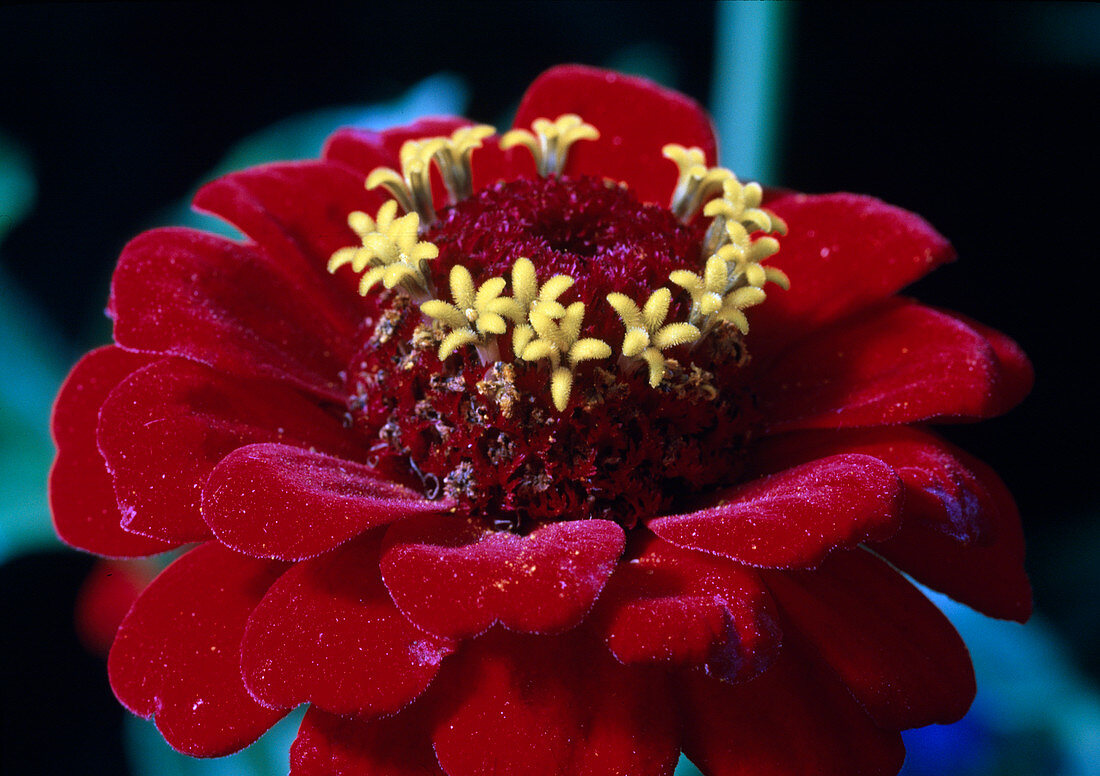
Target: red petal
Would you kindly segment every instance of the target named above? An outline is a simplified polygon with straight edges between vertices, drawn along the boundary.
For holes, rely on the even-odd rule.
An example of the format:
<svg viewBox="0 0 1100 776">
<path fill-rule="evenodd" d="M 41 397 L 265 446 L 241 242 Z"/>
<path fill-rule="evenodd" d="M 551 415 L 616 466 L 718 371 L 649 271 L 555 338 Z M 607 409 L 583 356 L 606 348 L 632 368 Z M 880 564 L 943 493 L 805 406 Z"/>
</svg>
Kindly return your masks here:
<svg viewBox="0 0 1100 776">
<path fill-rule="evenodd" d="M 813 567 L 832 551 L 870 540 L 886 538 L 896 531 L 900 512 L 901 487 L 893 470 L 880 461 L 865 455 L 839 455 L 814 461 L 737 487 L 715 497 L 719 505 L 691 513 L 653 519 L 647 524 L 654 533 L 675 545 L 713 553 L 754 566 L 771 567 Z"/>
<path fill-rule="evenodd" d="M 367 193 L 362 178 L 340 165 L 317 161 L 293 163 L 270 164 L 230 174 L 205 185 L 194 198 L 195 209 L 216 215 L 237 227 L 260 246 L 260 250 L 280 267 L 302 289 L 309 289 L 316 311 L 327 316 L 329 326 L 351 338 L 361 321 L 362 300 L 355 290 L 357 284 L 345 286 L 333 282 L 327 268 L 329 258 L 339 248 L 360 244 L 360 240 L 348 226 L 348 213 L 357 210 L 366 211 L 373 216 L 384 199 L 382 193 Z"/>
<path fill-rule="evenodd" d="M 162 572 L 142 594 L 121 625 L 108 660 L 109 677 L 116 696 L 132 712 L 147 719 L 154 715 L 157 727 L 171 746 L 191 756 L 222 756 L 247 746 L 286 713 L 264 708 L 253 701 L 245 689 L 240 672 L 240 645 L 246 619 L 286 565 L 239 556 L 211 542 L 193 549 Z"/>
<path fill-rule="evenodd" d="M 340 373 L 347 365 L 353 340 L 345 329 L 334 327 L 332 311 L 325 300 L 256 248 L 197 231 L 177 228 L 150 231 L 132 240 L 124 250 L 114 275 L 108 310 L 115 321 L 115 339 L 123 348 L 182 356 L 239 376 L 282 379 L 326 398 L 343 401 Z"/>
<path fill-rule="evenodd" d="M 817 571 L 773 573 L 766 577 L 778 603 L 794 626 L 847 686 L 880 727 L 900 729 L 957 721 L 967 712 L 976 690 L 973 671 L 965 645 L 944 615 L 900 575 L 865 551 L 835 553 Z"/>
<path fill-rule="evenodd" d="M 381 564 L 383 578 L 398 608 L 421 629 L 452 639 L 477 635 L 497 622 L 514 631 L 543 633 L 560 632 L 574 626 L 588 613 L 611 573 L 624 545 L 624 533 L 616 523 L 605 520 L 585 520 L 549 524 L 523 537 L 507 532 L 493 532 L 453 516 L 416 518 L 397 523 L 389 528 Z"/>
<path fill-rule="evenodd" d="M 214 465 L 236 448 L 256 441 L 284 441 L 346 453 L 352 449 L 339 423 L 297 392 L 274 383 L 250 383 L 221 375 L 201 365 L 178 359 L 164 359 L 135 373 L 116 387 L 101 409 L 98 440 L 124 514 L 123 525 L 135 533 L 180 542 L 203 540 L 211 535 L 200 514 L 201 489 Z"/>
<path fill-rule="evenodd" d="M 825 456 L 846 453 L 870 455 L 888 464 L 897 472 L 905 491 L 903 526 L 918 522 L 932 530 L 966 544 L 977 540 L 985 529 L 988 519 L 983 513 L 982 486 L 971 471 L 958 459 L 956 449 L 929 431 L 904 426 L 864 429 L 796 432 L 762 440 L 752 451 L 751 466 L 756 474 L 770 473 Z"/>
<path fill-rule="evenodd" d="M 113 388 L 130 374 L 149 363 L 150 357 L 129 353 L 112 345 L 88 353 L 74 368 L 62 386 L 53 410 L 52 433 L 58 452 L 49 476 L 49 497 L 55 530 L 63 541 L 75 547 L 105 556 L 126 557 L 147 555 L 171 549 L 175 545 L 132 534 L 120 528 L 121 516 L 110 477 L 96 443 L 96 431 L 100 408 Z"/>
<path fill-rule="evenodd" d="M 1005 334 L 956 312 L 944 310 L 945 314 L 955 318 L 974 330 L 986 339 L 998 359 L 1000 382 L 998 386 L 998 396 L 1001 403 L 992 413 L 999 414 L 1006 412 L 1021 402 L 1031 391 L 1034 381 L 1034 371 L 1030 362 L 1023 350 L 1016 342 Z"/>
<path fill-rule="evenodd" d="M 323 554 L 370 528 L 419 514 L 445 512 L 454 505 L 450 500 L 429 501 L 409 489 L 383 479 L 362 464 L 287 445 L 264 443 L 239 448 L 222 460 L 210 475 L 203 491 L 202 516 L 221 543 L 248 555 L 294 561 Z"/>
<path fill-rule="evenodd" d="M 307 712 L 291 750 L 291 776 L 446 776 L 438 764 L 429 737 L 429 724 L 418 711 L 416 705 L 390 718 L 367 720 L 331 715 L 312 706 Z"/>
<path fill-rule="evenodd" d="M 651 536 L 633 555 L 629 562 L 620 563 L 602 595 L 594 616 L 612 653 L 623 663 L 659 662 L 706 666 L 708 674 L 730 681 L 741 681 L 754 676 L 769 666 L 779 647 L 779 631 L 772 599 L 757 573 L 741 565 L 701 553 L 683 550 Z"/>
<path fill-rule="evenodd" d="M 991 416 L 1003 406 L 998 360 L 985 338 L 959 321 L 908 300 L 896 300 L 814 334 L 783 354 L 773 367 L 758 377 L 758 394 L 772 432 L 810 428 L 839 428 L 910 423 L 933 419 L 976 418 Z"/>
<path fill-rule="evenodd" d="M 433 679 L 443 658 L 451 652 L 451 643 L 417 631 L 394 607 L 378 573 L 379 536 L 365 536 L 321 557 L 298 564 L 280 578 L 250 617 L 242 645 L 242 669 L 247 687 L 257 701 L 272 707 L 291 707 L 307 701 L 334 713 L 375 715 L 395 712 L 417 697 Z"/>
<path fill-rule="evenodd" d="M 1024 568 L 1024 540 L 1019 513 L 1011 495 L 995 472 L 982 462 L 957 449 L 953 449 L 954 454 L 974 478 L 979 509 L 984 519 L 984 530 L 979 540 L 965 546 L 924 523 L 916 522 L 905 524 L 895 537 L 874 547 L 875 551 L 922 583 L 988 615 L 1023 622 L 1029 618 L 1032 606 L 1031 589 Z"/>
<path fill-rule="evenodd" d="M 729 685 L 692 672 L 683 686 L 684 728 L 684 754 L 709 776 L 895 776 L 904 761 L 904 749 L 899 733 L 878 728 L 830 672 L 818 666 L 803 646 L 787 638 L 776 664 L 762 675 L 747 684 Z"/>
<path fill-rule="evenodd" d="M 448 705 L 434 735 L 435 753 L 448 776 L 480 776 L 484 774 L 507 774 L 511 776 L 623 776 L 672 776 L 678 756 L 677 724 L 663 674 L 620 666 L 598 644 L 576 636 L 557 638 L 519 636 L 497 631 L 465 647 L 440 694 Z"/>
<path fill-rule="evenodd" d="M 667 206 L 678 177 L 677 165 L 662 156 L 661 149 L 671 143 L 703 149 L 709 166 L 716 164 L 717 154 L 713 130 L 707 113 L 690 98 L 644 79 L 578 65 L 554 67 L 537 78 L 528 89 L 518 109 L 514 124 L 518 128 L 529 129 L 534 119 L 543 118 L 553 120 L 566 113 L 575 113 L 599 131 L 600 139 L 578 141 L 569 150 L 565 173 L 573 175 L 595 175 L 626 182 L 641 201 Z"/>
<path fill-rule="evenodd" d="M 791 279 L 791 290 L 769 292 L 767 302 L 750 313 L 752 330 L 748 344 L 755 354 L 769 353 L 807 333 L 884 299 L 956 256 L 949 243 L 919 216 L 869 197 L 842 193 L 826 195 L 785 194 L 766 205 L 788 222 L 788 234 L 780 239 L 781 250 L 769 263 L 784 270 Z"/>
</svg>

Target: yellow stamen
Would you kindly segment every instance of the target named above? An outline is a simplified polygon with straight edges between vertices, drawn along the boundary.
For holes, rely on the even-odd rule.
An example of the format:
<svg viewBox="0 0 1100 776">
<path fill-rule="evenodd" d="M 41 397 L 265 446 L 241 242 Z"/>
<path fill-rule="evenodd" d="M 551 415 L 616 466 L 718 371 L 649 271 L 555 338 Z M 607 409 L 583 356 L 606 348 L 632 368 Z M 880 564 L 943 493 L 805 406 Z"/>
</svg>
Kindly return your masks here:
<svg viewBox="0 0 1100 776">
<path fill-rule="evenodd" d="M 762 199 L 762 188 L 756 183 L 741 184 L 733 175 L 722 183 L 722 196 L 706 203 L 703 210 L 704 215 L 713 218 L 703 242 L 703 255 L 710 255 L 727 241 L 746 247 L 750 241 L 750 234 L 757 230 L 769 233 L 786 234 L 786 224 L 776 215 L 759 207 Z"/>
<path fill-rule="evenodd" d="M 649 365 L 649 382 L 652 387 L 657 387 L 666 375 L 665 359 L 661 351 L 680 345 L 696 341 L 700 336 L 699 328 L 689 323 L 675 323 L 665 324 L 671 300 L 671 292 L 666 288 L 661 288 L 652 293 L 642 309 L 627 296 L 617 292 L 609 294 L 606 298 L 619 316 L 626 330 L 622 347 L 622 355 L 628 358 L 640 358 Z"/>
<path fill-rule="evenodd" d="M 464 345 L 473 344 L 478 345 L 484 361 L 495 348 L 493 337 L 505 333 L 507 326 L 501 312 L 510 300 L 499 297 L 507 282 L 498 277 L 488 279 L 476 288 L 470 273 L 463 265 L 455 265 L 450 272 L 450 286 L 454 305 L 434 298 L 421 304 L 421 310 L 425 315 L 438 320 L 451 329 L 440 345 L 438 357 L 442 362 Z"/>
<path fill-rule="evenodd" d="M 430 279 L 427 272 L 427 261 L 438 257 L 438 248 L 432 242 L 418 241 L 419 217 L 415 212 L 395 218 L 397 203 L 390 201 L 381 206 L 376 219 L 371 219 L 367 214 L 357 211 L 349 215 L 348 224 L 360 237 L 363 246 L 342 248 L 334 252 L 328 263 L 328 271 L 332 273 L 349 263 L 355 273 L 363 273 L 359 286 L 359 294 L 365 296 L 380 280 L 388 289 L 400 285 L 414 300 L 421 301 L 430 298 L 432 291 Z"/>
<path fill-rule="evenodd" d="M 447 147 L 448 139 L 441 137 L 418 140 L 408 140 L 402 146 L 399 153 L 401 172 L 385 167 L 379 167 L 372 171 L 366 181 L 366 189 L 371 190 L 381 186 L 391 194 L 406 213 L 417 213 L 424 225 L 433 223 L 436 218 L 432 195 L 430 173 L 432 160 L 436 153 Z"/>
<path fill-rule="evenodd" d="M 440 171 L 444 183 L 450 195 L 453 205 L 472 194 L 472 179 L 471 156 L 474 150 L 482 147 L 482 141 L 495 133 L 495 128 L 488 125 L 475 125 L 460 128 L 454 131 L 449 139 L 443 139 L 443 143 L 436 151 L 433 157 Z"/>
<path fill-rule="evenodd" d="M 559 412 L 564 411 L 568 403 L 576 366 L 583 361 L 600 359 L 609 357 L 612 351 L 609 345 L 600 339 L 592 338 L 579 339 L 585 307 L 581 301 L 568 305 L 560 319 L 541 310 L 538 303 L 529 315 L 530 324 L 536 336 L 525 344 L 520 357 L 529 361 L 549 359 L 551 367 L 551 395 L 555 406 Z"/>
<path fill-rule="evenodd" d="M 509 318 L 516 324 L 513 334 L 513 353 L 520 358 L 526 346 L 535 336 L 535 330 L 528 319 L 532 311 L 536 306 L 542 315 L 558 318 L 565 316 L 565 308 L 557 301 L 558 297 L 572 286 L 575 282 L 572 277 L 562 274 L 552 276 L 540 287 L 537 281 L 534 264 L 527 258 L 521 257 L 513 264 L 512 275 L 512 286 L 513 296 L 505 301 L 506 308 L 501 310 L 502 314 Z"/>
<path fill-rule="evenodd" d="M 728 169 L 718 167 L 708 168 L 705 163 L 705 156 L 702 150 L 696 147 L 689 148 L 676 144 L 667 144 L 662 149 L 662 154 L 677 164 L 679 171 L 679 178 L 671 198 L 669 208 L 675 216 L 685 223 L 690 222 L 705 201 L 721 190 L 724 182 L 734 176 Z"/>
<path fill-rule="evenodd" d="M 577 114 L 564 114 L 552 122 L 544 118 L 536 119 L 532 124 L 533 132 L 523 129 L 514 129 L 504 134 L 500 143 L 501 148 L 506 150 L 518 145 L 526 147 L 534 158 L 539 176 L 560 175 L 564 169 L 569 149 L 578 140 L 595 140 L 599 138 L 599 133 L 594 126 L 585 123 Z"/>
</svg>

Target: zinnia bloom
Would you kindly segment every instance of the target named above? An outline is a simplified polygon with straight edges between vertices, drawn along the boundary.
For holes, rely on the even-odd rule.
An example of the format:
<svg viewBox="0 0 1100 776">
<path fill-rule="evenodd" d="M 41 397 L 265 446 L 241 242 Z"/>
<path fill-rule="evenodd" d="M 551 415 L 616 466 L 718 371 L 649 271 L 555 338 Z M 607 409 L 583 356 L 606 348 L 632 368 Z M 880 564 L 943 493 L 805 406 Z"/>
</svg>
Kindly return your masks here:
<svg viewBox="0 0 1100 776">
<path fill-rule="evenodd" d="M 329 139 L 322 160 L 263 166 L 210 182 L 194 203 L 241 229 L 242 242 L 181 228 L 148 231 L 124 248 L 108 304 L 116 343 L 88 354 L 74 369 L 57 400 L 51 498 L 58 533 L 70 544 L 105 556 L 138 556 L 185 548 L 128 611 L 109 654 L 110 683 L 126 708 L 154 721 L 172 747 L 196 756 L 222 755 L 246 746 L 296 705 L 311 704 L 291 753 L 292 774 L 659 776 L 672 773 L 681 750 L 706 774 L 895 774 L 905 757 L 899 730 L 960 719 L 976 691 L 967 649 L 943 616 L 900 572 L 994 617 L 1025 620 L 1031 608 L 1019 518 L 1010 495 L 992 470 L 940 438 L 924 424 L 989 418 L 1017 404 L 1031 387 L 1030 364 L 1008 337 L 965 318 L 895 294 L 954 255 L 948 243 L 919 217 L 866 196 L 765 192 L 718 167 L 710 120 L 690 99 L 633 77 L 568 65 L 541 75 L 524 97 L 512 132 L 502 135 L 461 119 L 430 119 L 380 133 L 345 129 Z"/>
</svg>

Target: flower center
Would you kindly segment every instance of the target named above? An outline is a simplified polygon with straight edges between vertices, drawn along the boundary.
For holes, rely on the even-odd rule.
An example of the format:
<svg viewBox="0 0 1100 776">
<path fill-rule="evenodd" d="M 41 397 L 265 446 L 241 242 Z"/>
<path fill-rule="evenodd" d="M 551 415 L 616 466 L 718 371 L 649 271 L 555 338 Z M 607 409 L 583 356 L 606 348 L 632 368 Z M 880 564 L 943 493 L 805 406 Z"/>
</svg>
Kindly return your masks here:
<svg viewBox="0 0 1100 776">
<path fill-rule="evenodd" d="M 570 144 L 599 138 L 598 131 L 574 115 L 534 122 L 534 133 L 516 129 L 501 138 L 501 147 L 524 146 L 533 154 L 541 178 L 504 182 L 470 193 L 471 155 L 492 128 L 465 127 L 450 137 L 410 141 L 401 150 L 402 172 L 380 167 L 367 178 L 367 188 L 383 187 L 393 195 L 375 217 L 353 212 L 348 219 L 363 245 L 337 250 L 328 266 L 334 273 L 346 265 L 359 274 L 361 295 L 383 286 L 362 348 L 348 369 L 348 421 L 365 436 L 372 466 L 432 497 L 450 496 L 463 514 L 478 517 L 494 528 L 525 532 L 549 521 L 601 516 L 629 526 L 707 488 L 736 480 L 754 424 L 751 396 L 743 384 L 745 309 L 763 301 L 766 280 L 785 286 L 785 275 L 760 263 L 779 248 L 775 240 L 752 233 L 784 230 L 781 222 L 759 207 L 761 192 L 756 184 L 741 185 L 727 169 L 706 167 L 700 150 L 667 145 L 665 155 L 681 169 L 669 208 L 640 203 L 622 183 L 562 175 Z M 436 210 L 428 173 L 433 162 L 439 167 L 452 205 Z"/>
<path fill-rule="evenodd" d="M 356 426 L 371 439 L 372 463 L 429 495 L 456 498 L 461 511 L 484 518 L 495 527 L 525 531 L 548 521 L 603 516 L 631 526 L 641 517 L 660 513 L 675 501 L 736 476 L 752 424 L 748 392 L 740 385 L 741 367 L 747 358 L 738 330 L 728 323 L 688 353 L 686 345 L 673 348 L 663 362 L 668 375 L 654 390 L 644 361 L 620 364 L 589 361 L 578 366 L 578 386 L 565 413 L 545 403 L 546 369 L 537 362 L 514 358 L 513 344 L 503 337 L 492 360 L 484 360 L 475 349 L 462 349 L 440 362 L 437 350 L 444 337 L 402 294 L 390 293 L 352 372 L 351 415 Z M 496 184 L 445 210 L 423 237 L 440 249 L 430 271 L 436 287 L 459 265 L 478 277 L 503 275 L 521 255 L 538 268 L 539 281 L 561 272 L 577 279 L 567 294 L 597 312 L 586 319 L 582 333 L 613 339 L 623 331 L 613 306 L 601 302 L 608 291 L 640 299 L 676 270 L 696 266 L 704 228 L 680 224 L 666 209 L 639 203 L 628 190 L 589 178 L 555 177 Z M 686 314 L 690 299 L 669 303 L 670 314 Z M 474 305 L 460 310 L 470 324 L 482 319 Z"/>
</svg>

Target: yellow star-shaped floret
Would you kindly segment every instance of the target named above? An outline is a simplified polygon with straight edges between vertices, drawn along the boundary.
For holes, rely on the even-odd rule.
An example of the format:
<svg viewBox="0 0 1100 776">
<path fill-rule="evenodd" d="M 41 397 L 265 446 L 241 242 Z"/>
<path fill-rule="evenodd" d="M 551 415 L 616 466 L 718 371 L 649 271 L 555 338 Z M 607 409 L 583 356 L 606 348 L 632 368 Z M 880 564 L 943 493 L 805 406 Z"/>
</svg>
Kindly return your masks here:
<svg viewBox="0 0 1100 776">
<path fill-rule="evenodd" d="M 458 128 L 436 149 L 433 157 L 439 169 L 445 186 L 450 194 L 452 203 L 456 203 L 469 196 L 472 190 L 472 176 L 471 155 L 474 150 L 482 147 L 482 141 L 495 133 L 495 128 L 488 125 L 472 125 Z"/>
<path fill-rule="evenodd" d="M 522 256 L 513 265 L 511 276 L 513 296 L 506 301 L 502 314 L 509 318 L 516 324 L 513 334 L 513 353 L 520 358 L 526 346 L 537 335 L 529 317 L 532 311 L 538 309 L 541 314 L 557 318 L 564 317 L 566 309 L 557 299 L 575 283 L 574 279 L 568 275 L 560 274 L 553 276 L 540 286 L 537 280 L 534 263 Z"/>
<path fill-rule="evenodd" d="M 670 273 L 670 281 L 690 292 L 693 303 L 690 317 L 692 322 L 700 325 L 704 333 L 710 330 L 717 319 L 731 321 L 744 335 L 748 333 L 748 320 L 742 311 L 763 302 L 766 296 L 762 289 L 750 285 L 734 286 L 738 279 L 730 275 L 727 263 L 715 254 L 708 259 L 702 277 L 687 270 L 676 270 Z"/>
<path fill-rule="evenodd" d="M 432 195 L 430 174 L 432 158 L 449 142 L 444 136 L 406 141 L 402 146 L 399 153 L 401 172 L 385 167 L 375 168 L 366 179 L 366 187 L 369 191 L 382 186 L 388 191 L 406 213 L 416 213 L 425 224 L 429 224 L 435 220 L 435 212 Z"/>
<path fill-rule="evenodd" d="M 610 357 L 612 351 L 608 344 L 597 338 L 579 338 L 585 307 L 582 302 L 574 302 L 564 309 L 559 317 L 556 308 L 547 308 L 537 303 L 528 315 L 535 337 L 525 344 L 520 357 L 529 361 L 549 359 L 551 367 L 551 395 L 555 406 L 560 413 L 566 409 L 571 391 L 574 370 L 580 362 Z"/>
<path fill-rule="evenodd" d="M 439 320 L 451 329 L 440 345 L 437 358 L 444 360 L 464 345 L 484 343 L 487 337 L 502 334 L 506 331 L 506 323 L 502 314 L 510 309 L 510 299 L 499 297 L 506 284 L 503 278 L 497 277 L 486 280 L 476 289 L 470 272 L 462 265 L 455 265 L 450 272 L 450 286 L 454 304 L 435 299 L 423 303 L 420 308 L 424 314 Z"/>
<path fill-rule="evenodd" d="M 786 223 L 773 213 L 759 207 L 763 194 L 760 185 L 754 182 L 742 185 L 734 176 L 722 183 L 722 196 L 708 201 L 703 210 L 704 216 L 714 218 L 703 240 L 704 256 L 713 253 L 727 241 L 744 249 L 752 243 L 751 233 L 759 230 L 767 233 L 786 234 Z"/>
<path fill-rule="evenodd" d="M 577 114 L 563 114 L 553 121 L 543 118 L 536 119 L 532 124 L 533 132 L 523 129 L 514 129 L 504 134 L 499 146 L 506 150 L 518 145 L 526 147 L 534 158 L 539 176 L 546 177 L 552 174 L 561 175 L 567 160 L 569 148 L 579 140 L 595 140 L 599 138 L 599 132 L 595 127 L 586 123 Z"/>
<path fill-rule="evenodd" d="M 678 181 L 671 197 L 669 208 L 680 220 L 686 223 L 694 217 L 705 200 L 720 191 L 725 181 L 734 177 L 732 172 L 727 169 L 719 167 L 707 167 L 704 152 L 698 147 L 689 148 L 676 144 L 667 144 L 662 149 L 662 154 L 676 164 L 679 170 Z"/>
<path fill-rule="evenodd" d="M 627 357 L 640 358 L 649 365 L 649 382 L 652 387 L 659 385 L 665 374 L 665 359 L 661 351 L 680 345 L 696 341 L 700 336 L 699 328 L 689 323 L 675 323 L 665 324 L 671 300 L 671 292 L 666 288 L 661 288 L 652 293 L 642 308 L 624 294 L 616 292 L 609 294 L 606 298 L 619 316 L 626 330 L 622 347 L 622 354 Z"/>
<path fill-rule="evenodd" d="M 383 204 L 374 220 L 364 213 L 357 211 L 349 215 L 348 224 L 360 237 L 363 246 L 342 248 L 334 253 L 328 263 L 328 271 L 333 273 L 349 263 L 355 273 L 363 273 L 359 286 L 359 294 L 365 296 L 380 280 L 388 289 L 401 284 L 414 298 L 427 298 L 430 294 L 430 282 L 427 275 L 427 261 L 438 257 L 438 248 L 433 243 L 418 240 L 419 218 L 415 212 L 396 218 L 397 203 L 391 200 Z"/>
<path fill-rule="evenodd" d="M 770 237 L 761 237 L 746 244 L 734 242 L 723 245 L 712 255 L 726 262 L 731 280 L 735 282 L 743 277 L 748 284 L 760 288 L 767 282 L 773 282 L 785 290 L 789 289 L 789 279 L 785 273 L 777 267 L 765 266 L 760 262 L 779 251 L 779 242 Z"/>
</svg>

